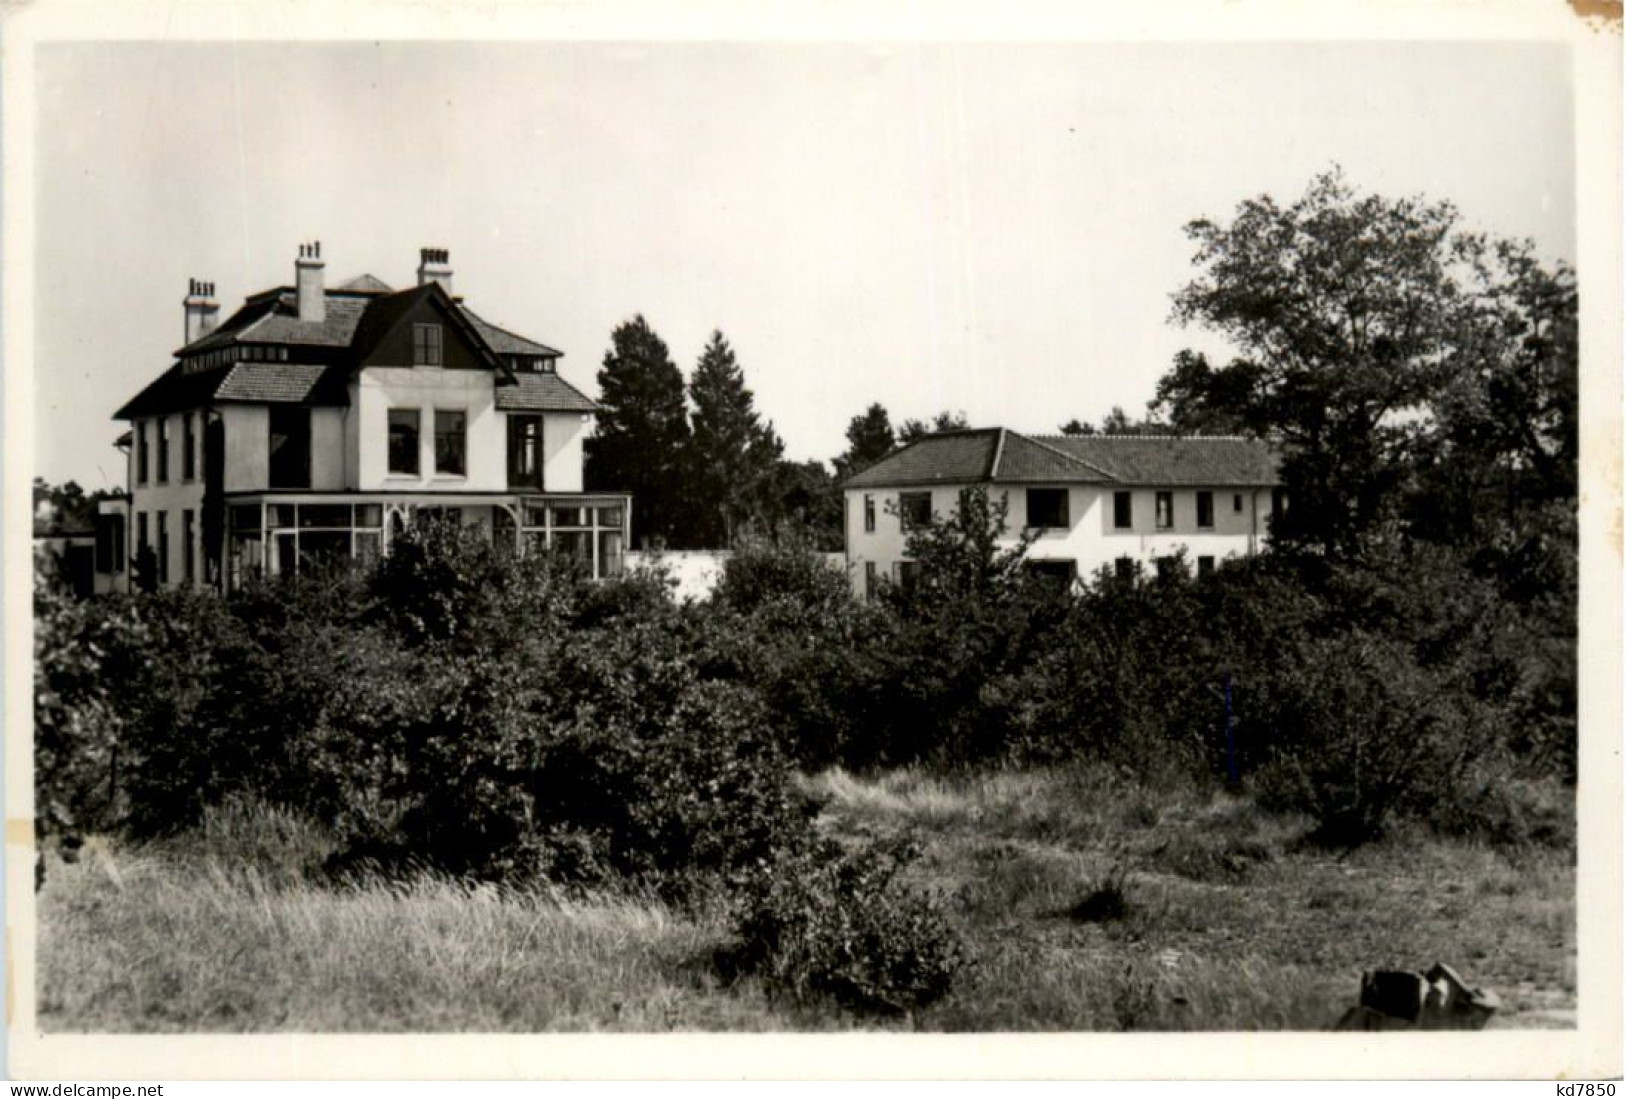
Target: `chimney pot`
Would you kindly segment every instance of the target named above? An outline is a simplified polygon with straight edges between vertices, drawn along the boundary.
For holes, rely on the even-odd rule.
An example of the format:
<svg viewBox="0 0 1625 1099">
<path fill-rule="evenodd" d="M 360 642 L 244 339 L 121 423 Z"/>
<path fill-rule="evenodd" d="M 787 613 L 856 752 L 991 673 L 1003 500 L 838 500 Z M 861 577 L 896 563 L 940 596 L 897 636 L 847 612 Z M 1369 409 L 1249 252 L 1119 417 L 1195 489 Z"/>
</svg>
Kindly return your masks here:
<svg viewBox="0 0 1625 1099">
<path fill-rule="evenodd" d="M 185 345 L 189 345 L 216 328 L 219 310 L 218 303 L 212 300 L 213 285 L 193 277 L 188 280 L 188 293 L 183 303 Z"/>
<path fill-rule="evenodd" d="M 432 281 L 439 283 L 449 296 L 452 292 L 452 270 L 449 264 L 449 250 L 444 248 L 425 247 L 420 249 L 420 264 L 418 270 L 418 285 L 422 286 Z"/>
<path fill-rule="evenodd" d="M 325 303 L 324 264 L 319 255 L 319 241 L 300 245 L 299 257 L 296 263 L 296 284 L 298 317 L 300 321 L 318 323 L 325 320 Z"/>
</svg>

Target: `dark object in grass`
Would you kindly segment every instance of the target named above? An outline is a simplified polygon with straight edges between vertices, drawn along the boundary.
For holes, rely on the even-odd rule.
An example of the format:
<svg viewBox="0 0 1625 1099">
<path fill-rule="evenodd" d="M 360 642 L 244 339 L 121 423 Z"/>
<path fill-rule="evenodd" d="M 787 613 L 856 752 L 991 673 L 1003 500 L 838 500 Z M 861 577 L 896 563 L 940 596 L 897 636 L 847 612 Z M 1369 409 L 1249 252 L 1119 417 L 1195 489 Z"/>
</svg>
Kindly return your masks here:
<svg viewBox="0 0 1625 1099">
<path fill-rule="evenodd" d="M 1126 888 L 1127 870 L 1120 867 L 1111 871 L 1078 902 L 1066 911 L 1066 915 L 1078 922 L 1104 923 L 1119 920 L 1126 916 L 1129 908 Z"/>
<path fill-rule="evenodd" d="M 1471 987 L 1449 966 L 1438 963 L 1425 973 L 1387 970 L 1366 971 L 1362 976 L 1360 1004 L 1347 1012 L 1334 1028 L 1340 1030 L 1481 1030 L 1500 1005 L 1499 998 L 1491 991 Z"/>
</svg>

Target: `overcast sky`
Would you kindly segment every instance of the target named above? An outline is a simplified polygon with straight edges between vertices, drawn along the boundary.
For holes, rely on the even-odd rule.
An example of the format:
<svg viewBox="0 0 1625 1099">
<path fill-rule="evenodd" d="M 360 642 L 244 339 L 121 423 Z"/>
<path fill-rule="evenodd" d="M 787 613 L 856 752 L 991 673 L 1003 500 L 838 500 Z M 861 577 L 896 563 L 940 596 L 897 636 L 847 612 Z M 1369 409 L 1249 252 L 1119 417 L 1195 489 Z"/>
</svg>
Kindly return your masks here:
<svg viewBox="0 0 1625 1099">
<path fill-rule="evenodd" d="M 330 284 L 367 271 L 398 287 L 412 285 L 419 246 L 449 248 L 457 291 L 485 318 L 564 350 L 563 375 L 590 394 L 614 325 L 643 312 L 687 375 L 712 328 L 732 341 L 763 414 L 776 424 L 792 457 L 827 459 L 843 449 L 846 422 L 874 400 L 902 418 L 962 409 L 973 423 L 1041 432 L 1121 406 L 1138 414 L 1178 348 L 1205 341 L 1168 323 L 1169 296 L 1192 275 L 1185 221 L 1228 217 L 1240 200 L 1266 192 L 1288 201 L 1334 161 L 1360 189 L 1452 199 L 1470 226 L 1533 240 L 1547 258 L 1575 257 L 1572 87 L 1563 45 L 996 45 L 188 44 L 41 44 L 36 56 L 36 366 L 38 475 L 96 488 L 122 484 L 112 411 L 168 365 L 182 335 L 181 301 L 190 276 L 214 281 L 226 315 L 250 292 L 291 281 L 299 242 L 321 239 Z"/>
</svg>

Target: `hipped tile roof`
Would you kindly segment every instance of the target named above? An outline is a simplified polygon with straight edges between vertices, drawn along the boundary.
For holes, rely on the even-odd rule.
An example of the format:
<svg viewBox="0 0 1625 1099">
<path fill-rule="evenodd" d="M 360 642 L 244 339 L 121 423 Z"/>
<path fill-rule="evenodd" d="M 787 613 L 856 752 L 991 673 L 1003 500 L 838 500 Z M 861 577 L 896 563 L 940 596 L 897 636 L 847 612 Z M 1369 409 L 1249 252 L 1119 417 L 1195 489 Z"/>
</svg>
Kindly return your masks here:
<svg viewBox="0 0 1625 1099">
<path fill-rule="evenodd" d="M 854 488 L 983 483 L 1090 483 L 1123 485 L 1268 486 L 1279 483 L 1278 456 L 1266 442 L 1231 437 L 1167 436 L 1027 436 L 1001 427 L 937 433 L 917 440 L 846 480 L 845 487 Z"/>
<path fill-rule="evenodd" d="M 510 358 L 559 358 L 561 352 L 492 324 L 449 296 L 439 284 L 432 282 L 397 293 L 373 276 L 364 275 L 326 291 L 323 321 L 299 320 L 296 290 L 284 286 L 256 294 L 217 328 L 182 349 L 179 360 L 114 414 L 121 419 L 158 415 L 215 402 L 346 404 L 349 378 L 375 344 L 407 310 L 427 297 L 438 297 L 457 327 L 464 331 L 477 353 L 495 370 L 499 409 L 594 412 L 597 404 L 555 374 L 530 374 L 512 369 Z M 199 354 L 239 345 L 291 348 L 300 362 L 240 361 L 188 371 L 183 363 Z"/>
</svg>

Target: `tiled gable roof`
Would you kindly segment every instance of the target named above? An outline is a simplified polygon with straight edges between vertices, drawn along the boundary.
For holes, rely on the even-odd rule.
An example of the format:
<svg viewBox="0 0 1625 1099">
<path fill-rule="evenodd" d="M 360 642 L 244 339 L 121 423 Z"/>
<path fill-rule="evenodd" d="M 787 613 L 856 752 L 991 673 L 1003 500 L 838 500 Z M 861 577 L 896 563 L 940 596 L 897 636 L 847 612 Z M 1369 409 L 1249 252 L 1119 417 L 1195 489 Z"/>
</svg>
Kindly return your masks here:
<svg viewBox="0 0 1625 1099">
<path fill-rule="evenodd" d="M 1279 457 L 1266 442 L 1236 437 L 1204 436 L 1099 436 L 1036 436 L 1036 441 L 1049 445 L 1108 473 L 1118 483 L 1141 485 L 1274 485 L 1279 483 Z"/>
<path fill-rule="evenodd" d="M 986 480 L 992 468 L 1000 435 L 1000 429 L 978 429 L 940 433 L 925 437 L 896 451 L 848 479 L 847 486 L 852 487 L 974 482 Z"/>
<path fill-rule="evenodd" d="M 934 484 L 1001 483 L 1089 483 L 1133 485 L 1254 486 L 1278 484 L 1278 457 L 1266 442 L 1227 437 L 1027 436 L 1005 429 L 974 429 L 929 435 L 895 452 L 845 481 L 846 487 L 855 488 Z"/>
<path fill-rule="evenodd" d="M 598 405 L 555 373 L 515 372 L 513 384 L 499 386 L 496 390 L 496 408 L 500 411 L 545 411 L 590 413 L 597 411 Z"/>
<path fill-rule="evenodd" d="M 460 306 L 462 312 L 472 323 L 489 345 L 499 354 L 539 357 L 560 357 L 563 353 L 545 345 L 518 335 L 486 321 L 465 306 Z"/>
<path fill-rule="evenodd" d="M 370 274 L 363 274 L 336 286 L 336 290 L 374 293 L 379 292 L 392 292 L 392 287 Z"/>
</svg>

